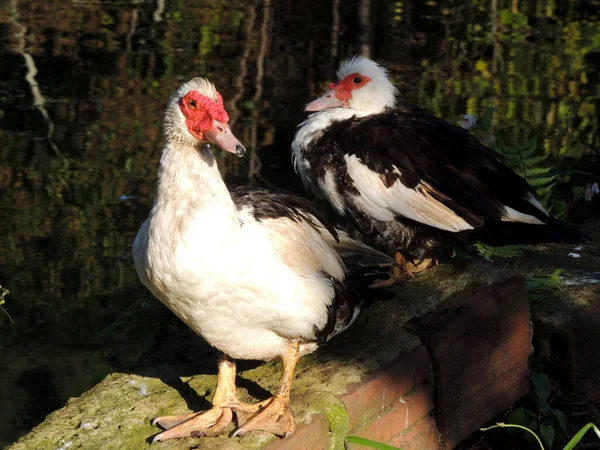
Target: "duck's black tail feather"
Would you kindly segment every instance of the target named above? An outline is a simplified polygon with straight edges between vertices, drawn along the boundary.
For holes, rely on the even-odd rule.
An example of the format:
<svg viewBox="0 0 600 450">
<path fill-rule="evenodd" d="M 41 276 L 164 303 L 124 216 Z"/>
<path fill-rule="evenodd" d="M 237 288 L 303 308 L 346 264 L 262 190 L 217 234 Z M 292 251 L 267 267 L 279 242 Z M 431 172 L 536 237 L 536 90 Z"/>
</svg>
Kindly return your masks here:
<svg viewBox="0 0 600 450">
<path fill-rule="evenodd" d="M 589 239 L 589 235 L 582 231 L 575 225 L 568 224 L 552 217 L 546 217 L 544 225 L 531 224 L 518 222 L 510 222 L 488 221 L 481 227 L 474 230 L 473 233 L 476 239 L 486 244 L 495 246 L 560 242 L 564 243 L 577 244 L 583 243 Z"/>
<path fill-rule="evenodd" d="M 318 344 L 323 344 L 328 340 L 348 328 L 356 319 L 360 313 L 375 301 L 392 299 L 395 295 L 393 285 L 397 283 L 393 273 L 394 264 L 382 264 L 354 268 L 348 271 L 343 282 L 329 277 L 335 292 L 335 296 L 332 303 L 329 307 L 329 318 L 325 328 L 317 330 Z"/>
<path fill-rule="evenodd" d="M 398 281 L 394 276 L 395 264 L 377 264 L 353 268 L 347 272 L 344 284 L 347 292 L 362 300 L 364 308 L 370 306 L 374 301 L 387 300 L 396 296 L 394 291 L 391 287 Z"/>
</svg>

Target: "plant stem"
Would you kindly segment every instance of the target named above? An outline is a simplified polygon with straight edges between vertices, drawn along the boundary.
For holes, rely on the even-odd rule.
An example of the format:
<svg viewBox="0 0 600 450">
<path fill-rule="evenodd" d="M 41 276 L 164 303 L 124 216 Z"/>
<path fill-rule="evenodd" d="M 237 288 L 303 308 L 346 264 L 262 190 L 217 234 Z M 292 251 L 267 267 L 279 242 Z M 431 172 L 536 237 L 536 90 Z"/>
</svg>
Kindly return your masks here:
<svg viewBox="0 0 600 450">
<path fill-rule="evenodd" d="M 542 450 L 546 450 L 545 449 L 540 439 L 537 434 L 530 429 L 524 426 L 513 424 L 497 423 L 496 425 L 486 428 L 480 428 L 481 431 L 487 431 L 496 428 L 519 428 L 527 431 L 534 436 Z"/>
</svg>

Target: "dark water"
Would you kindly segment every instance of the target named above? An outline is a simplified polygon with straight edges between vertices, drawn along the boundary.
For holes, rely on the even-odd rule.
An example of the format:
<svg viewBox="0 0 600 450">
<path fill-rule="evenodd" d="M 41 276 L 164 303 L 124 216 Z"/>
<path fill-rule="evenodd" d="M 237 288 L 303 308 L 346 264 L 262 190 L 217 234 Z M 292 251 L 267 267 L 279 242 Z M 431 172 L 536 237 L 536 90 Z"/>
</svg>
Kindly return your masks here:
<svg viewBox="0 0 600 450">
<path fill-rule="evenodd" d="M 220 157 L 220 168 L 229 182 L 270 182 L 302 193 L 301 186 L 291 167 L 289 147 L 296 126 L 305 116 L 302 105 L 319 93 L 331 78 L 340 60 L 354 53 L 365 53 L 388 65 L 405 102 L 419 104 L 456 123 L 463 113 L 479 114 L 494 105 L 496 124 L 516 140 L 536 132 L 548 137 L 543 146 L 563 165 L 592 167 L 598 160 L 598 132 L 600 27 L 597 21 L 600 1 L 513 0 L 457 1 L 275 1 L 95 1 L 91 0 L 23 1 L 12 0 L 0 4 L 0 284 L 10 290 L 0 317 L 0 445 L 16 439 L 71 397 L 80 394 L 113 370 L 124 370 L 153 347 L 144 330 L 161 326 L 162 319 L 144 313 L 158 302 L 137 303 L 129 315 L 141 331 L 136 342 L 120 342 L 113 322 L 131 305 L 148 296 L 137 281 L 130 258 L 131 241 L 151 206 L 161 142 L 162 111 L 168 97 L 182 82 L 200 74 L 213 80 L 225 98 L 235 133 L 250 149 L 244 160 L 228 155 Z M 563 175 L 563 182 L 588 183 L 584 174 L 575 180 Z"/>
</svg>

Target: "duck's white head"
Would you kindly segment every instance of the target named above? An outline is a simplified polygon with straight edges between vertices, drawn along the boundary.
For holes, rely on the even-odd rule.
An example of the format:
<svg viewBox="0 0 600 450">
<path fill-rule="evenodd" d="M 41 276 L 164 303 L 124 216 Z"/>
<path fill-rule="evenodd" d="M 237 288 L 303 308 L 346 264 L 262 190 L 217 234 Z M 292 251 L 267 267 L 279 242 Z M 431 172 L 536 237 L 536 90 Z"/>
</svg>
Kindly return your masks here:
<svg viewBox="0 0 600 450">
<path fill-rule="evenodd" d="M 197 77 L 183 84 L 170 99 L 165 113 L 164 128 L 165 137 L 167 141 L 187 145 L 195 146 L 200 142 L 210 142 L 214 143 L 224 150 L 235 154 L 240 157 L 245 154 L 245 148 L 233 134 L 229 126 L 229 116 L 225 110 L 222 97 L 211 82 L 204 78 Z"/>
<path fill-rule="evenodd" d="M 376 114 L 395 106 L 397 90 L 389 80 L 387 71 L 375 62 L 362 56 L 354 56 L 343 62 L 337 72 L 338 84 L 332 83 L 328 86 L 329 90 L 322 96 L 307 105 L 304 111 L 320 111 L 326 109 L 342 107 L 352 109 L 367 114 Z"/>
</svg>

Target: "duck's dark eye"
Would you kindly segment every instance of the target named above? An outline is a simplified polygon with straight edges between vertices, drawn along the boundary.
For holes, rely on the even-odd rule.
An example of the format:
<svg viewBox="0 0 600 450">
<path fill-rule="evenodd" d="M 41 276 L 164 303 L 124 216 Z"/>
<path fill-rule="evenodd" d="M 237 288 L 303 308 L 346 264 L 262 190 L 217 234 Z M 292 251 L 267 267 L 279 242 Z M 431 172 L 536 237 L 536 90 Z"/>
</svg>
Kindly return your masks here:
<svg viewBox="0 0 600 450">
<path fill-rule="evenodd" d="M 196 103 L 196 101 L 192 99 L 191 98 L 188 102 L 188 105 L 190 109 L 195 110 L 197 106 Z"/>
<path fill-rule="evenodd" d="M 353 83 L 358 85 L 358 84 L 362 83 L 363 79 L 360 77 L 356 77 L 353 79 Z"/>
</svg>

